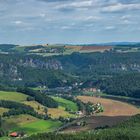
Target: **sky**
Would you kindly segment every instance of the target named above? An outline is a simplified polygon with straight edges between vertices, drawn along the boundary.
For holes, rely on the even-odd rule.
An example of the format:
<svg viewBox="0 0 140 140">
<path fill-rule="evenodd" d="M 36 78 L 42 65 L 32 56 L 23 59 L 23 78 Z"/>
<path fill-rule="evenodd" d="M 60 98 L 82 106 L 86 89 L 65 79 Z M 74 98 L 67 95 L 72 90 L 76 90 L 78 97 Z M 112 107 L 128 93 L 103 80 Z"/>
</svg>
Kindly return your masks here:
<svg viewBox="0 0 140 140">
<path fill-rule="evenodd" d="M 28 44 L 65 43 L 77 44 L 112 42 L 123 42 L 121 41 L 130 42 L 140 42 L 140 0 L 0 0 L 0 44 L 4 43 L 21 44 Z"/>
</svg>

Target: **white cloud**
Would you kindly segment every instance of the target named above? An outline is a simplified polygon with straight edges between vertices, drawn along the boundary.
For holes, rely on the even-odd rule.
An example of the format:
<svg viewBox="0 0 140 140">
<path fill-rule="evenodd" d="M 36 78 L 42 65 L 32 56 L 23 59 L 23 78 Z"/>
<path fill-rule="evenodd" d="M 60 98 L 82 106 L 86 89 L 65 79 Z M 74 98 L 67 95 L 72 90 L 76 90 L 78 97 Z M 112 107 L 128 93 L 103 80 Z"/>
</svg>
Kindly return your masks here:
<svg viewBox="0 0 140 140">
<path fill-rule="evenodd" d="M 19 25 L 23 24 L 23 22 L 18 20 L 13 22 L 13 23 L 17 25 Z"/>
<path fill-rule="evenodd" d="M 71 29 L 71 26 L 62 26 L 61 29 L 66 30 L 67 29 Z"/>
<path fill-rule="evenodd" d="M 78 1 L 72 2 L 61 4 L 56 5 L 56 7 L 54 8 L 58 9 L 69 8 L 73 8 L 71 9 L 76 8 L 82 8 L 91 7 L 93 5 L 93 1 L 92 0 L 88 0 L 86 1 Z"/>
<path fill-rule="evenodd" d="M 100 18 L 102 17 L 97 16 L 88 16 L 82 19 L 85 19 L 83 20 L 92 21 L 90 20 L 95 21 L 102 19 Z"/>
<path fill-rule="evenodd" d="M 105 30 L 113 30 L 117 28 L 114 26 L 107 26 L 106 25 Z"/>
<path fill-rule="evenodd" d="M 39 16 L 43 18 L 47 16 L 46 15 L 45 13 L 41 13 Z"/>
<path fill-rule="evenodd" d="M 122 21 L 123 20 L 126 20 L 132 17 L 131 15 L 125 15 L 121 16 Z"/>
<path fill-rule="evenodd" d="M 126 4 L 118 3 L 116 4 L 104 7 L 102 10 L 104 12 L 118 12 L 130 10 L 140 10 L 140 4 Z"/>
</svg>

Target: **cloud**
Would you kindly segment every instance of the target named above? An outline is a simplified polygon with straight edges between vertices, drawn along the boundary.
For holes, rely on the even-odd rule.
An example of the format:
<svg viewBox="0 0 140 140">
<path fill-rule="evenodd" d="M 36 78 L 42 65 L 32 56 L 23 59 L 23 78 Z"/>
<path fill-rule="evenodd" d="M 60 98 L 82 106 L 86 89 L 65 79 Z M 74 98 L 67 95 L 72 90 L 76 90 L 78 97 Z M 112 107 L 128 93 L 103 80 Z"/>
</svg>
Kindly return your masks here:
<svg viewBox="0 0 140 140">
<path fill-rule="evenodd" d="M 83 19 L 86 21 L 96 21 L 101 19 L 101 17 L 97 16 L 88 16 Z"/>
<path fill-rule="evenodd" d="M 126 36 L 130 33 L 128 33 L 129 28 L 134 28 L 135 30 L 139 28 L 140 20 L 139 16 L 140 14 L 140 0 L 23 0 L 1 0 L 0 7 L 0 32 L 5 32 L 5 36 L 10 35 L 4 39 L 7 40 L 13 38 L 14 41 L 13 35 L 19 39 L 24 40 L 23 35 L 20 39 L 19 33 L 24 34 L 24 35 L 28 34 L 29 40 L 33 40 L 33 38 L 42 38 L 46 36 L 52 40 L 59 40 L 60 34 L 64 41 L 72 38 L 76 40 L 75 36 L 81 36 L 80 40 L 89 40 L 89 38 L 97 40 L 100 40 L 100 36 L 106 37 L 106 34 L 110 33 L 111 37 L 115 36 L 110 32 L 114 33 L 115 29 L 121 32 L 124 27 L 125 34 L 123 31 L 123 35 Z M 139 37 L 137 32 L 137 36 L 133 34 L 136 38 L 140 38 Z M 96 34 L 93 34 L 96 28 Z M 120 37 L 124 37 L 120 33 Z M 84 32 L 84 39 L 82 36 Z M 68 36 L 70 38 L 65 38 Z"/>
<path fill-rule="evenodd" d="M 131 15 L 125 15 L 121 16 L 122 21 L 123 20 L 126 20 L 132 17 Z"/>
<path fill-rule="evenodd" d="M 103 8 L 102 11 L 103 12 L 118 12 L 132 10 L 140 10 L 140 4 L 128 4 L 116 3 L 118 4 L 111 5 Z"/>
<path fill-rule="evenodd" d="M 43 18 L 47 16 L 46 15 L 45 13 L 42 13 L 38 15 Z"/>
<path fill-rule="evenodd" d="M 82 1 L 84 0 L 80 1 L 76 1 L 68 3 L 60 4 L 55 7 L 57 9 L 67 9 L 65 8 L 71 9 L 84 8 L 91 7 L 93 5 L 93 1 L 92 0 Z"/>
<path fill-rule="evenodd" d="M 23 22 L 21 21 L 14 21 L 13 23 L 17 25 L 23 24 Z"/>
<path fill-rule="evenodd" d="M 13 26 L 14 25 L 18 26 L 21 27 L 19 26 L 23 27 L 27 26 L 27 23 L 24 22 L 20 20 L 16 20 L 11 22 Z"/>
<path fill-rule="evenodd" d="M 68 29 L 72 29 L 72 27 L 70 26 L 63 26 L 60 28 L 64 30 Z"/>
<path fill-rule="evenodd" d="M 51 3 L 56 2 L 61 2 L 72 1 L 70 0 L 39 0 L 37 1 L 49 2 L 53 2 Z"/>
<path fill-rule="evenodd" d="M 114 26 L 108 26 L 104 28 L 106 29 L 104 30 L 113 30 L 117 28 Z"/>
</svg>

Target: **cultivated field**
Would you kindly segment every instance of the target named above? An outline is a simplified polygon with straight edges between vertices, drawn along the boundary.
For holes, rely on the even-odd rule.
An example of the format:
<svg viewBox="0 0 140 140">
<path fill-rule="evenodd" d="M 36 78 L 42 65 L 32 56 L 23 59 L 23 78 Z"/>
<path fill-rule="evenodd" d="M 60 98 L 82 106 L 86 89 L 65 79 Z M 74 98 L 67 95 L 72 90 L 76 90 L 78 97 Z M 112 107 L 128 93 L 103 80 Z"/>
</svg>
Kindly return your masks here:
<svg viewBox="0 0 140 140">
<path fill-rule="evenodd" d="M 81 121 L 85 121 L 86 123 L 87 124 L 83 127 L 84 126 L 74 126 L 74 125 L 67 128 L 62 132 L 68 133 L 75 132 L 79 132 L 88 130 L 92 130 L 100 127 L 109 126 L 117 125 L 117 124 L 126 120 L 130 118 L 131 117 L 125 116 L 91 116 L 84 119 L 81 119 Z M 79 121 L 80 123 L 80 120 Z"/>
<path fill-rule="evenodd" d="M 99 51 L 100 52 L 104 52 L 104 51 L 112 49 L 112 47 L 110 46 L 85 46 L 83 47 L 82 47 L 80 51 L 94 52 Z"/>
<path fill-rule="evenodd" d="M 84 121 L 86 122 L 86 126 L 82 127 L 83 126 L 71 126 L 64 130 L 65 133 L 70 132 L 90 130 L 100 127 L 107 126 L 112 126 L 117 124 L 121 122 L 130 118 L 130 116 L 140 113 L 140 109 L 139 109 L 134 106 L 123 102 L 117 101 L 110 99 L 99 98 L 95 97 L 85 96 L 77 96 L 79 97 L 77 98 L 86 103 L 89 102 L 96 103 L 100 103 L 102 104 L 104 108 L 104 112 L 99 114 L 83 118 L 77 121 Z"/>
<path fill-rule="evenodd" d="M 8 117 L 4 117 L 3 119 L 2 128 L 10 133 L 13 132 L 24 132 L 28 135 L 45 132 L 49 132 L 53 131 L 58 128 L 62 125 L 62 122 L 61 122 L 57 120 L 50 120 L 52 119 L 47 120 L 39 119 L 30 115 L 26 114 L 24 115 L 16 115 Z M 74 112 L 78 110 L 77 104 L 69 100 L 59 97 L 53 97 L 53 99 L 57 101 L 59 105 L 59 107 L 57 108 L 47 108 L 48 112 L 47 113 L 51 118 L 56 119 L 54 118 L 59 118 L 60 116 L 65 117 L 76 117 L 76 115 L 68 112 L 70 111 Z M 28 96 L 24 94 L 16 92 L 10 92 L 0 91 L 0 100 L 8 100 L 22 103 L 30 106 L 34 108 L 34 110 L 40 114 L 45 114 L 45 110 L 44 110 L 46 107 L 36 101 L 27 101 L 27 98 Z M 4 114 L 3 113 L 8 111 L 10 109 L 0 107 L 0 115 Z M 5 137 L 4 140 L 7 140 L 8 138 L 9 137 Z M 65 110 L 68 109 L 69 111 Z"/>
<path fill-rule="evenodd" d="M 0 100 L 7 100 L 19 102 L 25 101 L 28 96 L 24 94 L 16 92 L 10 92 L 0 91 Z"/>
<path fill-rule="evenodd" d="M 68 113 L 70 112 L 65 111 L 65 108 L 61 106 L 57 107 L 59 108 L 48 108 L 48 114 L 52 115 L 51 116 L 51 118 L 59 118 L 61 116 L 66 118 L 67 117 L 75 117 L 75 115 L 73 114 Z"/>
<path fill-rule="evenodd" d="M 102 104 L 104 108 L 104 112 L 100 115 L 107 116 L 130 116 L 140 113 L 140 109 L 139 109 L 132 105 L 122 102 L 109 99 L 100 98 L 96 97 L 82 96 L 80 96 L 77 98 L 84 102 L 100 103 Z"/>
<path fill-rule="evenodd" d="M 34 108 L 34 110 L 40 114 L 45 114 L 44 109 L 45 107 L 41 104 L 36 101 L 24 101 L 23 103 L 30 106 Z"/>
<path fill-rule="evenodd" d="M 110 46 L 65 46 L 65 48 L 72 51 L 73 49 L 73 52 L 104 52 L 104 51 L 112 49 L 112 47 Z"/>
</svg>

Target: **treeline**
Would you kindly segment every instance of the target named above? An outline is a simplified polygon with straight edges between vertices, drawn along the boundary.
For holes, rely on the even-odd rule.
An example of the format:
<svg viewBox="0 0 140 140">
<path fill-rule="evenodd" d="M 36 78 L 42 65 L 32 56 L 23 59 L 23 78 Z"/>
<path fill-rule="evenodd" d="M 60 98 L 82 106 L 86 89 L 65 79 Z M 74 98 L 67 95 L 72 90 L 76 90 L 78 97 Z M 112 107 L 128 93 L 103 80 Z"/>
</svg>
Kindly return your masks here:
<svg viewBox="0 0 140 140">
<path fill-rule="evenodd" d="M 44 95 L 46 94 L 41 93 L 38 91 L 31 90 L 30 88 L 17 88 L 17 92 L 20 92 L 30 96 L 34 98 L 32 99 L 47 107 L 52 108 L 57 108 L 58 107 L 58 103 L 53 99 L 51 97 Z"/>
<path fill-rule="evenodd" d="M 104 91 L 105 93 L 113 95 L 127 96 L 136 98 L 140 98 L 140 74 L 138 73 L 134 73 L 132 74 L 126 74 L 114 76 L 110 78 L 106 78 L 105 80 L 101 80 L 96 83 L 95 83 L 97 87 L 98 87 Z"/>
<path fill-rule="evenodd" d="M 34 139 L 43 140 L 132 140 L 130 139 L 139 140 L 140 138 L 140 115 L 136 115 L 129 120 L 122 123 L 112 128 L 107 128 L 96 130 L 86 132 L 70 134 L 62 134 L 48 133 L 34 135 L 27 138 L 22 139 L 25 140 L 36 140 Z"/>
<path fill-rule="evenodd" d="M 24 104 L 12 101 L 4 100 L 0 100 L 0 107 L 2 107 L 10 109 L 9 111 L 3 113 L 2 117 L 8 117 L 12 115 L 13 115 L 28 114 L 41 119 L 44 119 L 45 116 L 37 113 L 32 107 Z"/>
<path fill-rule="evenodd" d="M 16 89 L 16 87 L 11 87 L 6 85 L 0 84 L 0 90 L 3 91 L 15 91 Z"/>
</svg>

